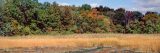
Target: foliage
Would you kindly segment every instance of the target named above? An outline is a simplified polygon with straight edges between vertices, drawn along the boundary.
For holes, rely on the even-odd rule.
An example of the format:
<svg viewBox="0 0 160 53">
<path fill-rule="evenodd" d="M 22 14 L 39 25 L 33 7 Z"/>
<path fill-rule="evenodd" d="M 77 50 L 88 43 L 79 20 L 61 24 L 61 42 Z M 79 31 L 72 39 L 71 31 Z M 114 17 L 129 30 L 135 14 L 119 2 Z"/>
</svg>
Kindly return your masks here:
<svg viewBox="0 0 160 53">
<path fill-rule="evenodd" d="M 91 10 L 91 6 L 87 4 L 83 4 L 81 8 L 81 10 Z"/>
<path fill-rule="evenodd" d="M 126 33 L 134 33 L 135 34 L 142 33 L 142 27 L 140 21 L 136 20 L 131 22 L 130 22 L 128 26 L 127 27 Z"/>
<path fill-rule="evenodd" d="M 3 24 L 3 26 L 1 26 L 0 34 L 3 35 L 10 35 L 8 36 L 13 35 L 12 32 L 13 30 L 11 26 L 11 23 L 7 23 Z"/>
<path fill-rule="evenodd" d="M 160 28 L 158 28 L 160 17 L 156 14 L 151 13 L 147 13 L 143 18 L 145 27 L 144 29 L 144 33 L 159 33 L 156 31 Z"/>
<path fill-rule="evenodd" d="M 48 33 L 56 32 L 64 34 L 79 33 L 105 33 L 109 32 L 118 33 L 160 33 L 160 17 L 157 12 L 147 12 L 144 16 L 141 12 L 135 11 L 128 11 L 123 8 L 119 8 L 115 10 L 111 8 L 105 6 L 101 6 L 93 8 L 88 4 L 83 4 L 83 5 L 79 7 L 74 6 L 65 6 L 61 5 L 61 6 L 57 3 L 56 2 L 50 3 L 49 2 L 39 3 L 38 0 L 0 0 L 0 35 L 12 36 L 13 35 L 21 35 L 40 34 L 44 34 Z"/>
</svg>

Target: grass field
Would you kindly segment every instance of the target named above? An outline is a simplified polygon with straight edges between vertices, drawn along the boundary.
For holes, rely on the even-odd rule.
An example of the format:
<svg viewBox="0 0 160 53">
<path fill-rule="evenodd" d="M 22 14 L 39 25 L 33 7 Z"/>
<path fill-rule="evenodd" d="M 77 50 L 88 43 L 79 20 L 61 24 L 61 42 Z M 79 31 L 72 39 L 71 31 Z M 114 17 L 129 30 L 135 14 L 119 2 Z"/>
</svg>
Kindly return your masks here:
<svg viewBox="0 0 160 53">
<path fill-rule="evenodd" d="M 60 51 L 65 50 L 63 51 L 70 50 L 74 50 L 84 48 L 101 47 L 107 46 L 111 46 L 111 47 L 120 49 L 127 48 L 135 50 L 148 51 L 156 52 L 160 52 L 160 34 L 74 34 L 70 35 L 42 35 L 44 36 L 40 35 L 23 36 L 9 37 L 0 37 L 0 48 L 15 48 L 20 47 L 24 48 L 41 47 L 51 47 L 55 48 L 56 51 Z"/>
</svg>

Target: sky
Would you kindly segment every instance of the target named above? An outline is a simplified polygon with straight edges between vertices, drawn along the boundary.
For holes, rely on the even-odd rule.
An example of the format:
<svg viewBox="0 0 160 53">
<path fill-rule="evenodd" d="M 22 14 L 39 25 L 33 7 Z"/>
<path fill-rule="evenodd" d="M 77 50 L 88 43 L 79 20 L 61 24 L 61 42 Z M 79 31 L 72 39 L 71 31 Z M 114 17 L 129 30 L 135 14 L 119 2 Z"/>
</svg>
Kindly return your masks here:
<svg viewBox="0 0 160 53">
<path fill-rule="evenodd" d="M 89 4 L 93 7 L 95 7 L 101 5 L 116 9 L 119 8 L 125 8 L 126 10 L 135 11 L 139 11 L 145 13 L 143 12 L 149 11 L 160 12 L 160 0 L 40 0 L 38 1 L 43 3 L 44 2 L 50 2 L 51 3 L 55 1 L 59 4 L 62 5 L 72 5 L 81 6 L 83 4 Z"/>
</svg>

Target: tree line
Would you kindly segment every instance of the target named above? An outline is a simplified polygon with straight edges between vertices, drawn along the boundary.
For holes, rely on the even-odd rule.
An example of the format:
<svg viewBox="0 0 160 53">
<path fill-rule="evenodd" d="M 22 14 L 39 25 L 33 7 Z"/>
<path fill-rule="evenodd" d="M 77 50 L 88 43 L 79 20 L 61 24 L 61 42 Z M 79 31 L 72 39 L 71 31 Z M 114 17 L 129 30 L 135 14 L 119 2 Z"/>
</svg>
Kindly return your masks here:
<svg viewBox="0 0 160 53">
<path fill-rule="evenodd" d="M 40 34 L 48 34 L 53 32 L 60 33 L 123 33 L 127 34 L 128 33 L 135 34 L 139 34 L 150 33 L 148 34 L 155 33 L 160 33 L 160 14 L 156 13 L 158 12 L 154 12 L 148 11 L 147 13 L 143 14 L 141 12 L 137 11 L 128 11 L 123 8 L 113 9 L 105 6 L 101 6 L 92 8 L 89 4 L 83 4 L 83 5 L 78 7 L 74 5 L 70 6 L 62 6 L 55 2 L 51 3 L 47 2 L 41 3 L 37 1 L 39 0 L 0 0 L 0 35 L 8 36 L 21 35 Z"/>
</svg>

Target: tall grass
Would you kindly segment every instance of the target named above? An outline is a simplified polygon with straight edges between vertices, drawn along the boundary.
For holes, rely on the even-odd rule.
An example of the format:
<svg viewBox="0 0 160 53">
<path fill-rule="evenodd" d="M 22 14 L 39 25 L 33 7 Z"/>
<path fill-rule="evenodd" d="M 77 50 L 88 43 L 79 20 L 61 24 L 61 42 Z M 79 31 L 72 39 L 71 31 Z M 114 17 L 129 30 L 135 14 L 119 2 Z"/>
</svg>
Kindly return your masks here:
<svg viewBox="0 0 160 53">
<path fill-rule="evenodd" d="M 1 37 L 0 40 L 0 48 L 6 48 L 23 47 L 52 47 L 61 48 L 63 50 L 62 48 L 65 48 L 69 50 L 70 49 L 72 50 L 73 49 L 88 48 L 100 46 L 110 46 L 121 49 L 122 48 L 129 48 L 133 49 L 137 50 L 136 49 L 144 51 L 147 51 L 160 52 L 160 36 L 157 36 L 160 34 L 149 34 L 151 35 L 143 34 L 133 34 L 135 35 L 129 34 L 124 34 L 126 35 L 122 34 L 74 34 L 72 35 L 68 35 L 62 36 L 64 35 L 50 36 L 49 35 L 43 36 L 34 36 L 18 37 Z"/>
</svg>

